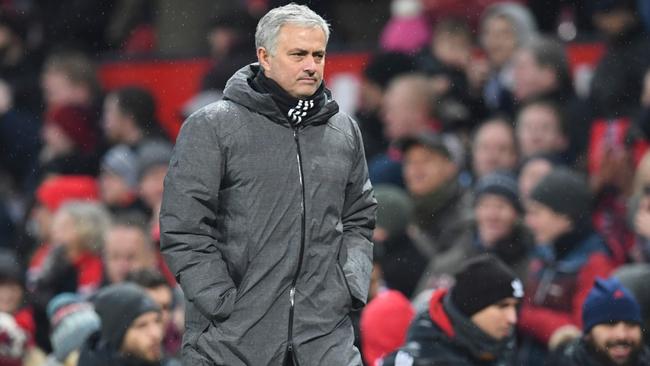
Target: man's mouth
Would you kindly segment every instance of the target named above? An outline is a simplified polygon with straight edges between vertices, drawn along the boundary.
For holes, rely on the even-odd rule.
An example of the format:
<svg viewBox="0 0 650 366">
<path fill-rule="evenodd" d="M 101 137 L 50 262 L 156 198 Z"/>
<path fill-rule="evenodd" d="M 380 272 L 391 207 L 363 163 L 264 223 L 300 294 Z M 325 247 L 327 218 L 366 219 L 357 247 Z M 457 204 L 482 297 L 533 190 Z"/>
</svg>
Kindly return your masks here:
<svg viewBox="0 0 650 366">
<path fill-rule="evenodd" d="M 632 348 L 631 344 L 625 343 L 617 343 L 615 344 L 607 347 L 609 353 L 612 358 L 617 360 L 626 359 L 630 355 Z"/>
</svg>

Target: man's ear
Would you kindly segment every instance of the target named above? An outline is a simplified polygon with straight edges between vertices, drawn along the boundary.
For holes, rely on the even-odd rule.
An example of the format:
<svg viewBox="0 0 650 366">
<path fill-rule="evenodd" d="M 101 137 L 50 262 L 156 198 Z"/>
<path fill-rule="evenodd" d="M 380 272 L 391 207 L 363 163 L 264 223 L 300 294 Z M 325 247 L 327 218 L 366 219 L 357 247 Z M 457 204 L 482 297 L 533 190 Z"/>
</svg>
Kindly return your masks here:
<svg viewBox="0 0 650 366">
<path fill-rule="evenodd" d="M 257 50 L 257 56 L 259 64 L 261 65 L 264 70 L 270 70 L 269 56 L 270 57 L 271 56 L 267 49 L 263 47 L 259 47 Z"/>
</svg>

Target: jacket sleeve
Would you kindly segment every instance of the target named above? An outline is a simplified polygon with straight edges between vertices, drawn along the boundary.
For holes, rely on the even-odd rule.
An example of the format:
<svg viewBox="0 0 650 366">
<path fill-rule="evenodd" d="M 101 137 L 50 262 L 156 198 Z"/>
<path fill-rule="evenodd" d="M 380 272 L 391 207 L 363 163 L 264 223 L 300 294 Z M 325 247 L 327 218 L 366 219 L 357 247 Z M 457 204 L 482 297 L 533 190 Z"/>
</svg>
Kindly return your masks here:
<svg viewBox="0 0 650 366">
<path fill-rule="evenodd" d="M 352 309 L 359 309 L 366 303 L 370 284 L 370 276 L 372 269 L 372 255 L 373 246 L 371 239 L 375 223 L 377 205 L 368 173 L 361 135 L 356 122 L 353 121 L 356 154 L 346 187 L 342 218 L 343 230 L 343 241 L 342 254 L 339 259 L 353 298 Z"/>
<path fill-rule="evenodd" d="M 228 317 L 232 311 L 236 294 L 236 290 L 218 246 L 216 231 L 218 225 L 217 214 L 219 187 L 223 176 L 225 163 L 221 148 L 214 129 L 205 116 L 199 112 L 190 117 L 184 124 L 179 135 L 165 180 L 163 198 L 160 217 L 161 239 L 161 251 L 167 263 L 183 290 L 185 297 L 208 319 L 220 320 Z"/>
</svg>

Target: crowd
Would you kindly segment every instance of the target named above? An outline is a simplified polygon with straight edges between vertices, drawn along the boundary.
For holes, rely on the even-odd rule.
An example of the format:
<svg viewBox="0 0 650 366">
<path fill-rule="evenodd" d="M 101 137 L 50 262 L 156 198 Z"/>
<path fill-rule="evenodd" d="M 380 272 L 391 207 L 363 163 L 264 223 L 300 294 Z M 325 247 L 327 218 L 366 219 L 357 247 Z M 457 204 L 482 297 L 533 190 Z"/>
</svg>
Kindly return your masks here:
<svg viewBox="0 0 650 366">
<path fill-rule="evenodd" d="M 366 158 L 378 205 L 377 225 L 373 235 L 374 265 L 368 305 L 352 315 L 365 365 L 475 364 L 480 365 L 571 365 L 650 364 L 649 337 L 643 335 L 650 320 L 650 58 L 650 14 L 644 0 L 571 1 L 578 31 L 590 32 L 605 48 L 586 89 L 577 88 L 564 44 L 552 32 L 565 14 L 559 3 L 538 1 L 469 1 L 462 10 L 452 1 L 392 0 L 377 12 L 391 12 L 362 75 L 358 107 L 354 114 L 363 136 Z M 163 184 L 174 143 L 156 121 L 156 102 L 149 90 L 135 85 L 106 91 L 98 81 L 96 65 L 106 51 L 128 53 L 179 50 L 188 44 L 166 30 L 174 24 L 157 21 L 175 11 L 162 1 L 119 1 L 113 8 L 100 1 L 32 1 L 0 2 L 0 365 L 59 365 L 178 364 L 185 320 L 183 294 L 159 252 L 159 216 Z M 218 2 L 224 15 L 198 27 L 214 65 L 203 78 L 199 95 L 211 101 L 219 98 L 231 74 L 254 58 L 252 36 L 257 17 L 282 1 L 243 1 L 235 14 L 228 2 Z M 336 35 L 343 18 L 333 18 L 333 43 L 341 48 L 354 32 Z M 337 13 L 330 1 L 307 2 L 325 16 Z"/>
</svg>

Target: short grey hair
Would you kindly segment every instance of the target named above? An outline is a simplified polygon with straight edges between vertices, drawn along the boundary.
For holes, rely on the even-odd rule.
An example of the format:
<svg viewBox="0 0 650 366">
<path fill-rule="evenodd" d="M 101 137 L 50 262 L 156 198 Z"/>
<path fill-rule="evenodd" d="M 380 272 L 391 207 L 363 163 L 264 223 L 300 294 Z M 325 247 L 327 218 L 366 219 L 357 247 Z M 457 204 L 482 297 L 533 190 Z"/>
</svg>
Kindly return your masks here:
<svg viewBox="0 0 650 366">
<path fill-rule="evenodd" d="M 513 26 L 517 40 L 517 47 L 521 46 L 527 42 L 538 33 L 537 24 L 533 15 L 525 6 L 517 3 L 507 2 L 493 4 L 487 8 L 482 15 L 480 23 L 481 25 L 481 29 L 484 28 L 487 21 L 493 18 L 500 17 L 507 19 Z"/>
<path fill-rule="evenodd" d="M 322 17 L 306 6 L 292 3 L 287 5 L 275 8 L 271 10 L 261 18 L 257 25 L 255 36 L 255 43 L 256 49 L 262 47 L 269 51 L 270 54 L 275 54 L 277 43 L 277 38 L 282 26 L 288 24 L 305 27 L 319 27 L 324 31 L 326 42 L 328 41 L 330 33 L 329 25 Z"/>
<path fill-rule="evenodd" d="M 72 219 L 83 246 L 87 249 L 95 253 L 100 253 L 104 243 L 104 237 L 110 225 L 111 219 L 110 215 L 106 209 L 99 203 L 82 201 L 69 201 L 59 208 L 56 215 L 67 214 Z"/>
</svg>

